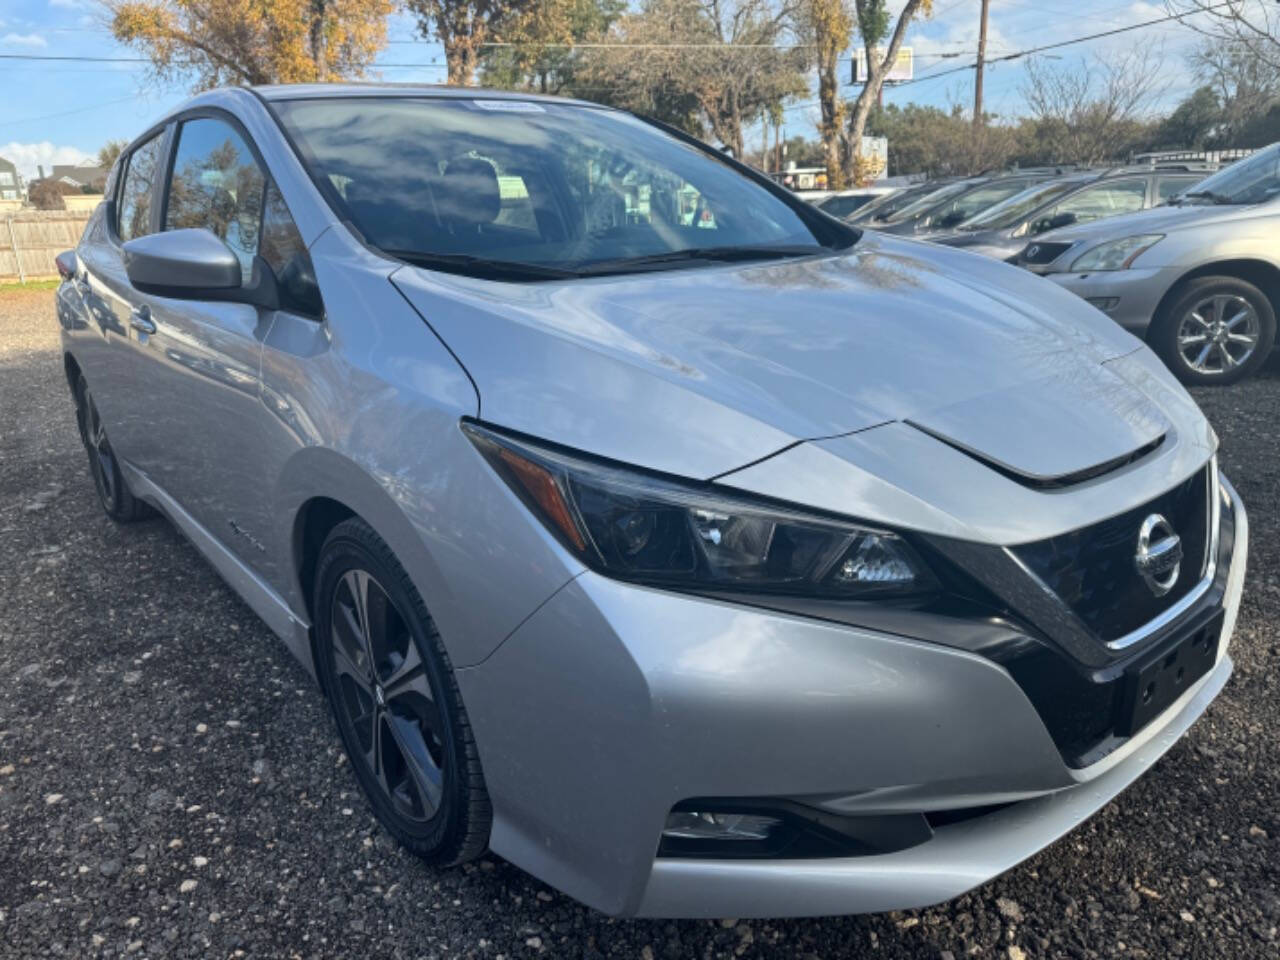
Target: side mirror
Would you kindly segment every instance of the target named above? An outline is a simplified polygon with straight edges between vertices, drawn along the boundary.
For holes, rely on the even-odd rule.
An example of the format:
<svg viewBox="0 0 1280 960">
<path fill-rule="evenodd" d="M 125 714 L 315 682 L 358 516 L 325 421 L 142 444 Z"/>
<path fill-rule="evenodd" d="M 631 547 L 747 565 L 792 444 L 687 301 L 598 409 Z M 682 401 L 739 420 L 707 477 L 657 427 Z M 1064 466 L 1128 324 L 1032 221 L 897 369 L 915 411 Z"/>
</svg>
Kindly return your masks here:
<svg viewBox="0 0 1280 960">
<path fill-rule="evenodd" d="M 241 264 L 231 249 L 208 229 L 183 229 L 146 235 L 129 241 L 123 245 L 125 268 L 131 284 L 141 291 L 198 299 L 212 291 L 223 294 L 242 286 Z"/>
<path fill-rule="evenodd" d="M 140 292 L 178 299 L 241 302 L 272 309 L 278 308 L 276 285 L 265 264 L 255 264 L 252 282 L 243 284 L 240 261 L 230 247 L 209 230 L 202 227 L 161 232 L 130 240 L 123 246 L 125 269 L 131 284 Z"/>
</svg>

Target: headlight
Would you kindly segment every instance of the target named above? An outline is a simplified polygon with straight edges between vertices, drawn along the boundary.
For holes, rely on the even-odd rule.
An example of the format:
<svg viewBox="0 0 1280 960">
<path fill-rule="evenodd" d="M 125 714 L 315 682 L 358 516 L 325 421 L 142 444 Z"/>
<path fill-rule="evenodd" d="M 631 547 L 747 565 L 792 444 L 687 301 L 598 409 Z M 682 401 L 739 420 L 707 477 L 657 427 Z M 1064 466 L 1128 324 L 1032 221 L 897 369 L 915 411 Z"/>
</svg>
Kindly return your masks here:
<svg viewBox="0 0 1280 960">
<path fill-rule="evenodd" d="M 1111 271 L 1129 268 L 1136 258 L 1164 237 L 1160 234 L 1149 234 L 1132 236 L 1102 244 L 1088 251 L 1074 261 L 1071 266 L 1071 272 L 1104 271 Z"/>
<path fill-rule="evenodd" d="M 858 599 L 934 591 L 938 582 L 908 543 L 894 533 L 797 511 L 718 490 L 709 485 L 674 480 L 570 455 L 467 423 L 463 430 L 514 492 L 584 564 L 610 577 L 662 586 Z"/>
</svg>

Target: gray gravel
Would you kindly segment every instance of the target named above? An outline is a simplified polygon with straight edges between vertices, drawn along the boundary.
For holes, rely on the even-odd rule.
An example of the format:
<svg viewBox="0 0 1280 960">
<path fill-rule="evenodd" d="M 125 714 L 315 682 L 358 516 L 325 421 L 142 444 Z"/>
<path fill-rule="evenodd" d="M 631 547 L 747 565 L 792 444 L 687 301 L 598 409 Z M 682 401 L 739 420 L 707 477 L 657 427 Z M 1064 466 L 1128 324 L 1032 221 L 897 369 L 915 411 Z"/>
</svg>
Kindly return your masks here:
<svg viewBox="0 0 1280 960">
<path fill-rule="evenodd" d="M 0 955 L 483 957 L 949 957 L 1276 957 L 1280 919 L 1280 746 L 1277 739 L 1280 585 L 1280 363 L 1254 382 L 1198 395 L 1222 438 L 1224 465 L 1251 509 L 1253 546 L 1247 595 L 1234 645 L 1236 676 L 1208 714 L 1138 783 L 1069 837 L 973 894 L 936 908 L 890 915 L 813 921 L 618 922 L 588 911 L 495 857 L 452 871 L 432 871 L 399 851 L 375 825 L 341 756 L 325 704 L 300 667 L 184 540 L 161 520 L 121 529 L 106 521 L 93 496 L 60 368 L 50 293 L 0 292 L 0 916 Z"/>
</svg>

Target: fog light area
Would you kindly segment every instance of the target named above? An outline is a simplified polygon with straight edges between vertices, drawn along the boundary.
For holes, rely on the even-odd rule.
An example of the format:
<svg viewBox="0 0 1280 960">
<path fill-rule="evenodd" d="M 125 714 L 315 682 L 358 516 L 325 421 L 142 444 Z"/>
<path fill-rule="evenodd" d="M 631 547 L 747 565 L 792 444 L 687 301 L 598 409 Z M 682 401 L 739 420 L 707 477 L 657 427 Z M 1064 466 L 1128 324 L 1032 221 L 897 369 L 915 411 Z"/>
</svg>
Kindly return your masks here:
<svg viewBox="0 0 1280 960">
<path fill-rule="evenodd" d="M 737 841 L 758 841 L 768 839 L 772 831 L 781 825 L 781 820 L 771 817 L 747 814 L 694 811 L 674 811 L 668 816 L 662 837 L 671 839 L 705 841 L 714 840 Z"/>
</svg>

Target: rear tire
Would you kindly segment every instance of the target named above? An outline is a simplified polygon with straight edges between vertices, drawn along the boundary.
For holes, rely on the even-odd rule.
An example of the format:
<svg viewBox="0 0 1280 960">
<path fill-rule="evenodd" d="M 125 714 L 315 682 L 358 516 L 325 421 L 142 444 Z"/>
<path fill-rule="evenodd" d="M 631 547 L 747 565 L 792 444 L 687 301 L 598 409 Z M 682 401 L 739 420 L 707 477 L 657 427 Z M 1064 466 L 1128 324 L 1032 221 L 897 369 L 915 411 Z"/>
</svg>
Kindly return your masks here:
<svg viewBox="0 0 1280 960">
<path fill-rule="evenodd" d="M 1181 381 L 1189 385 L 1224 385 L 1234 383 L 1253 374 L 1266 360 L 1276 338 L 1276 316 L 1269 298 L 1254 285 L 1238 278 L 1225 276 L 1209 276 L 1195 279 L 1184 284 L 1154 320 L 1148 338 L 1152 347 Z"/>
<path fill-rule="evenodd" d="M 151 515 L 150 507 L 132 495 L 121 472 L 118 459 L 111 447 L 106 431 L 85 378 L 81 374 L 76 381 L 75 394 L 77 425 L 89 462 L 90 471 L 100 503 L 108 516 L 117 523 L 135 522 Z"/>
<path fill-rule="evenodd" d="M 432 864 L 450 866 L 476 858 L 487 850 L 492 814 L 476 746 L 451 665 L 439 634 L 419 594 L 387 545 L 358 517 L 337 524 L 321 546 L 313 594 L 316 665 L 352 768 L 379 821 L 403 846 Z"/>
</svg>

